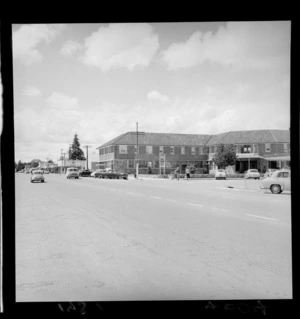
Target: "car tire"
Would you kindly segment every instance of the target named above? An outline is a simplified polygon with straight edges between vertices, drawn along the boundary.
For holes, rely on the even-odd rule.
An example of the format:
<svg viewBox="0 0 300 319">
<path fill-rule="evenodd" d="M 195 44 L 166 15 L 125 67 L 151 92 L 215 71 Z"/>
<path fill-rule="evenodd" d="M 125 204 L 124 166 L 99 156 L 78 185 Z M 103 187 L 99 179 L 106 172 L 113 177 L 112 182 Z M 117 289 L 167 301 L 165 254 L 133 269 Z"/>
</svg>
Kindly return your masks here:
<svg viewBox="0 0 300 319">
<path fill-rule="evenodd" d="M 277 184 L 272 184 L 274 185 L 271 185 L 270 189 L 273 194 L 280 194 L 282 191 L 281 186 Z"/>
</svg>

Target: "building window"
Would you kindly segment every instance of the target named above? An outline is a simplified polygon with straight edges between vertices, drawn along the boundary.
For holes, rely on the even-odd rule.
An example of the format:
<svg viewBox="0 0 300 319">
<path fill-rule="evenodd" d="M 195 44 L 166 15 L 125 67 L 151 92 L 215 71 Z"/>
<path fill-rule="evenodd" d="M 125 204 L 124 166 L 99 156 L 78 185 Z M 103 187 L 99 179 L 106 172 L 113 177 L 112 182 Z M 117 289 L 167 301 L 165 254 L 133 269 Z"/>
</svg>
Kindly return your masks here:
<svg viewBox="0 0 300 319">
<path fill-rule="evenodd" d="M 185 155 L 185 146 L 184 146 L 182 147 L 181 148 L 181 155 Z"/>
<path fill-rule="evenodd" d="M 159 152 L 162 153 L 164 152 L 164 146 L 159 146 Z"/>
<path fill-rule="evenodd" d="M 122 154 L 127 154 L 127 145 L 119 145 L 119 153 Z"/>
<path fill-rule="evenodd" d="M 152 154 L 153 152 L 153 150 L 152 146 L 146 146 L 146 154 Z"/>
<path fill-rule="evenodd" d="M 265 152 L 270 152 L 271 150 L 270 143 L 265 143 Z"/>
<path fill-rule="evenodd" d="M 251 153 L 251 145 L 243 145 L 242 152 L 243 153 Z"/>
<path fill-rule="evenodd" d="M 191 155 L 196 155 L 196 147 L 191 147 Z"/>
<path fill-rule="evenodd" d="M 210 153 L 214 153 L 215 149 L 214 145 L 213 147 L 212 145 L 210 148 L 209 146 L 209 151 Z"/>
<path fill-rule="evenodd" d="M 175 155 L 175 150 L 174 146 L 170 146 L 170 155 Z"/>
<path fill-rule="evenodd" d="M 253 151 L 256 155 L 258 152 L 258 145 L 256 144 L 253 145 L 253 150 L 255 151 Z"/>
<path fill-rule="evenodd" d="M 284 153 L 286 153 L 290 152 L 290 144 L 288 143 L 284 143 Z"/>
<path fill-rule="evenodd" d="M 132 159 L 128 160 L 128 167 L 130 168 L 134 168 L 134 160 L 130 160 Z"/>
</svg>

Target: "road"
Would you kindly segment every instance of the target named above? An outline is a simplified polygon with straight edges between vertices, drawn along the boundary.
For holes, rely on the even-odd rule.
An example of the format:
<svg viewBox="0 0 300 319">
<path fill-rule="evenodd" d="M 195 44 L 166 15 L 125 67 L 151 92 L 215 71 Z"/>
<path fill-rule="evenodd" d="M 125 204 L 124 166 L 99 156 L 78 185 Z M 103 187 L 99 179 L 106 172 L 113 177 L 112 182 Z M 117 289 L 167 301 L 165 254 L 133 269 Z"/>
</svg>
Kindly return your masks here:
<svg viewBox="0 0 300 319">
<path fill-rule="evenodd" d="M 46 174 L 46 183 L 30 183 L 30 175 L 16 173 L 16 301 L 95 301 L 120 300 L 198 300 L 265 299 L 292 299 L 291 238 L 291 195 L 287 193 L 275 195 L 268 192 L 243 189 L 241 180 L 218 181 L 214 180 L 166 180 L 152 179 L 107 180 L 84 178 L 68 180 L 62 175 Z"/>
</svg>

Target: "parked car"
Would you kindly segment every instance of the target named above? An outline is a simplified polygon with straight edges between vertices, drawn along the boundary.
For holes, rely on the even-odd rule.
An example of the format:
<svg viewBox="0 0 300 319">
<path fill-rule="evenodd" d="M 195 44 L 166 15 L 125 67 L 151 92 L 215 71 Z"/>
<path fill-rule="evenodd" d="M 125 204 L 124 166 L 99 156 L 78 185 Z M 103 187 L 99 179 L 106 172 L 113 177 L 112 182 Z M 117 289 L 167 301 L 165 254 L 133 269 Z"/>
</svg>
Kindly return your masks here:
<svg viewBox="0 0 300 319">
<path fill-rule="evenodd" d="M 272 193 L 277 194 L 278 194 L 285 190 L 290 192 L 291 188 L 291 183 L 290 174 L 291 174 L 290 170 L 284 169 L 280 170 L 278 170 L 272 174 L 272 176 L 267 178 L 263 180 L 261 184 L 263 189 L 270 189 Z"/>
<path fill-rule="evenodd" d="M 78 179 L 79 177 L 79 173 L 78 169 L 73 167 L 74 168 L 70 167 L 72 168 L 67 168 L 66 175 L 67 179 L 73 178 Z"/>
<path fill-rule="evenodd" d="M 218 179 L 226 179 L 226 173 L 224 169 L 218 169 L 215 174 L 215 178 Z"/>
<path fill-rule="evenodd" d="M 278 170 L 279 169 L 267 169 L 264 175 L 265 179 L 266 177 L 270 177 L 274 172 Z"/>
<path fill-rule="evenodd" d="M 127 173 L 115 172 L 102 172 L 99 174 L 99 178 L 114 179 L 124 179 L 128 180 L 128 175 Z"/>
<path fill-rule="evenodd" d="M 91 173 L 91 177 L 95 177 L 95 178 L 99 177 L 99 176 L 101 173 L 106 172 L 104 169 L 96 169 L 95 171 Z"/>
<path fill-rule="evenodd" d="M 250 169 L 246 171 L 245 174 L 245 178 L 247 179 L 251 178 L 256 179 L 260 179 L 260 174 L 257 169 Z"/>
<path fill-rule="evenodd" d="M 45 178 L 44 180 L 43 171 L 41 170 L 35 170 L 31 172 L 31 176 L 30 181 L 33 182 L 39 181 L 40 182 L 44 182 Z"/>
<path fill-rule="evenodd" d="M 91 170 L 84 170 L 80 172 L 79 175 L 79 176 L 86 177 L 90 177 L 92 172 Z"/>
</svg>

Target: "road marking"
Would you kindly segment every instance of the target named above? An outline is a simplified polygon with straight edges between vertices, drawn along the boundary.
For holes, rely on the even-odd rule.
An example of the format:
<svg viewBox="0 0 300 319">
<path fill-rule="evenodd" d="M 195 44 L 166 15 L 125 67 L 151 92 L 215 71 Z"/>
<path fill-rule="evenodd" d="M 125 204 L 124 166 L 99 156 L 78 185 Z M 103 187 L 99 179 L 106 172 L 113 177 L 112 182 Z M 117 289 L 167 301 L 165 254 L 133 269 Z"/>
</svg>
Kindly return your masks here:
<svg viewBox="0 0 300 319">
<path fill-rule="evenodd" d="M 139 193 L 130 192 L 127 192 L 127 194 L 136 195 Z"/>
<path fill-rule="evenodd" d="M 151 196 L 151 198 L 158 199 L 162 199 L 159 197 Z"/>
<path fill-rule="evenodd" d="M 261 218 L 269 220 L 279 220 L 277 219 L 269 218 L 261 216 L 249 214 L 245 214 L 245 215 L 253 217 Z"/>
<path fill-rule="evenodd" d="M 186 204 L 194 206 L 203 207 L 203 205 L 196 204 L 190 203 L 186 203 Z"/>
<path fill-rule="evenodd" d="M 220 209 L 225 212 L 229 212 L 229 210 L 225 209 Z"/>
</svg>

